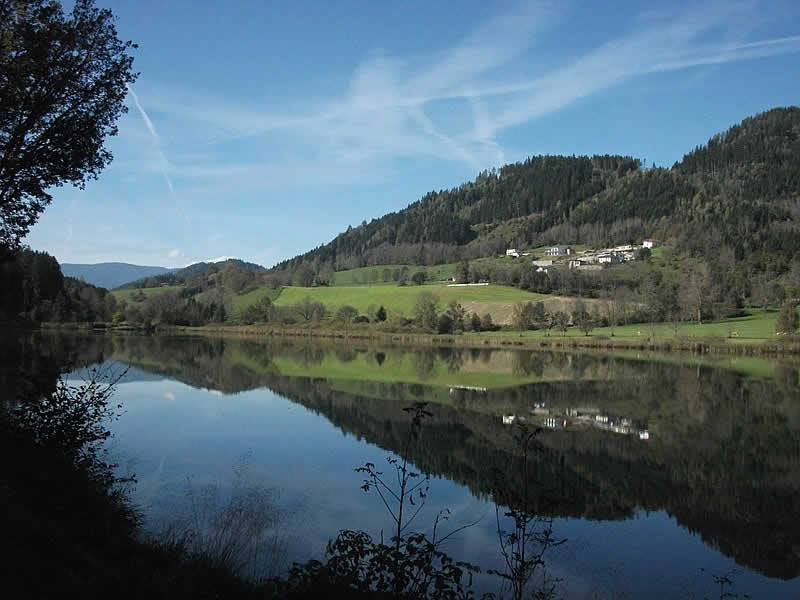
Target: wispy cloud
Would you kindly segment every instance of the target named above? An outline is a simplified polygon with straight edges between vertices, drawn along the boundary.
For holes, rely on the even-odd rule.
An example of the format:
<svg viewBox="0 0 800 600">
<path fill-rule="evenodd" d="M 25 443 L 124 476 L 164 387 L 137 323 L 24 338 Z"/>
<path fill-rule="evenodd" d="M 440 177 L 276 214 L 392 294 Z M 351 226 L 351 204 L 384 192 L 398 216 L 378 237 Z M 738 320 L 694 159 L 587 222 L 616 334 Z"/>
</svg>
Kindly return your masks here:
<svg viewBox="0 0 800 600">
<path fill-rule="evenodd" d="M 150 134 L 159 159 L 161 172 L 172 196 L 176 195 L 174 188 L 168 169 L 169 164 L 165 154 L 162 149 L 160 138 L 152 121 L 147 113 L 142 106 L 136 93 L 131 86 L 126 84 L 128 91 L 131 95 L 134 101 L 135 106 L 146 126 Z"/>
<path fill-rule="evenodd" d="M 502 163 L 507 153 L 497 137 L 510 128 L 539 119 L 582 99 L 646 75 L 800 52 L 800 35 L 769 39 L 747 39 L 762 7 L 751 2 L 726 2 L 669 13 L 662 10 L 635 19 L 630 29 L 575 56 L 565 47 L 563 55 L 537 60 L 536 47 L 546 35 L 550 44 L 570 15 L 565 2 L 526 3 L 492 19 L 464 37 L 461 42 L 432 56 L 412 60 L 373 53 L 354 69 L 348 87 L 337 96 L 292 114 L 280 114 L 181 92 L 154 91 L 151 105 L 174 123 L 183 123 L 197 135 L 205 133 L 211 154 L 220 141 L 245 140 L 252 146 L 273 149 L 262 157 L 249 157 L 247 162 L 221 154 L 209 162 L 187 159 L 169 167 L 158 142 L 158 133 L 131 89 L 134 102 L 159 149 L 163 176 L 173 190 L 167 167 L 184 178 L 217 179 L 237 186 L 272 185 L 286 172 L 285 181 L 305 186 L 324 179 L 297 177 L 296 173 L 336 161 L 336 176 L 355 184 L 369 171 L 377 171 L 394 159 L 411 157 L 460 162 L 476 169 Z M 288 148 L 290 159 L 274 158 Z"/>
</svg>

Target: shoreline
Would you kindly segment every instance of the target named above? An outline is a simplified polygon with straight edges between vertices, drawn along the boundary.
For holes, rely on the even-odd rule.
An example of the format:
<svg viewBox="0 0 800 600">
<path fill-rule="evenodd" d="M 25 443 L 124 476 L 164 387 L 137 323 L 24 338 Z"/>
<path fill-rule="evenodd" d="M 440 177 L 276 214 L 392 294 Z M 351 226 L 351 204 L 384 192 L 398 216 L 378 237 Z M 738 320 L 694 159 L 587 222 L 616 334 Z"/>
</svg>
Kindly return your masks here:
<svg viewBox="0 0 800 600">
<path fill-rule="evenodd" d="M 167 334 L 232 337 L 256 337 L 276 339 L 300 339 L 339 343 L 371 343 L 389 346 L 422 347 L 447 347 L 544 350 L 561 349 L 583 349 L 603 351 L 645 351 L 699 355 L 761 356 L 771 357 L 800 356 L 800 336 L 791 336 L 783 340 L 761 339 L 746 340 L 709 336 L 648 337 L 637 338 L 600 335 L 578 336 L 526 336 L 496 335 L 492 332 L 463 335 L 455 334 L 405 333 L 378 331 L 358 328 L 344 329 L 325 327 L 274 327 L 262 325 L 159 326 L 151 330 L 129 326 L 116 327 L 109 324 L 89 323 L 51 323 L 45 322 L 36 327 L 11 327 L 12 329 L 50 331 L 79 331 L 95 333 L 119 333 L 158 335 Z"/>
<path fill-rule="evenodd" d="M 641 340 L 619 337 L 597 336 L 567 337 L 560 336 L 528 337 L 492 336 L 492 332 L 478 335 L 430 334 L 424 333 L 397 333 L 376 331 L 331 329 L 325 328 L 278 328 L 253 325 L 245 326 L 225 326 L 179 327 L 160 328 L 159 331 L 198 335 L 215 335 L 239 337 L 261 337 L 317 340 L 332 342 L 366 342 L 392 346 L 433 347 L 443 346 L 471 348 L 515 349 L 589 349 L 606 351 L 631 350 L 677 353 L 758 356 L 791 356 L 800 355 L 800 338 L 792 338 L 784 342 L 765 340 L 756 342 L 728 341 L 724 338 L 697 338 L 684 336 L 676 338 L 649 338 Z"/>
</svg>

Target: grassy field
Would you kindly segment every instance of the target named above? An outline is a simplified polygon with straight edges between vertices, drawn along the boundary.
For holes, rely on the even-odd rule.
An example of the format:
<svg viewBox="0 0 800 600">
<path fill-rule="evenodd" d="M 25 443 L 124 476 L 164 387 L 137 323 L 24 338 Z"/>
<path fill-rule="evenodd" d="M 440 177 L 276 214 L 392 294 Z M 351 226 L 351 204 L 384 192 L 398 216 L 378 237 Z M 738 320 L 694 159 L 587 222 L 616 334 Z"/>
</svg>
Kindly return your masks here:
<svg viewBox="0 0 800 600">
<path fill-rule="evenodd" d="M 332 311 L 343 305 L 351 305 L 363 313 L 370 307 L 383 305 L 390 314 L 397 313 L 410 316 L 418 296 L 422 292 L 431 292 L 439 297 L 441 309 L 454 300 L 460 302 L 466 310 L 471 312 L 510 313 L 512 305 L 518 302 L 553 300 L 553 297 L 524 291 L 513 287 L 495 285 L 468 287 L 451 287 L 441 284 L 431 284 L 420 286 L 400 286 L 392 285 L 319 287 L 313 288 L 285 287 L 275 302 L 279 307 L 298 303 L 307 297 L 323 303 Z"/>
<path fill-rule="evenodd" d="M 733 341 L 740 340 L 744 341 L 753 340 L 776 339 L 775 328 L 778 310 L 769 311 L 753 309 L 748 316 L 708 322 L 700 324 L 692 323 L 681 323 L 677 330 L 677 336 L 704 338 L 710 337 L 729 338 Z M 619 338 L 676 338 L 676 331 L 672 324 L 664 323 L 641 323 L 613 328 L 613 336 Z M 526 337 L 544 337 L 548 333 L 543 330 L 520 332 L 515 331 L 495 332 L 492 336 Z M 584 333 L 576 328 L 572 327 L 564 334 L 552 330 L 551 337 L 584 337 Z M 591 331 L 590 336 L 612 336 L 612 327 L 599 327 Z M 467 335 L 476 335 L 469 332 Z"/>
<path fill-rule="evenodd" d="M 231 310 L 234 315 L 239 315 L 244 309 L 265 297 L 269 297 L 273 302 L 281 293 L 281 289 L 275 289 L 265 286 L 260 286 L 245 294 L 232 296 L 231 301 Z"/>
<path fill-rule="evenodd" d="M 140 291 L 146 296 L 172 291 L 179 292 L 182 288 L 182 286 L 160 286 L 162 287 L 145 288 L 141 288 L 141 290 L 133 289 L 113 290 L 111 292 L 117 300 L 124 300 L 129 301 L 131 295 Z"/>
</svg>

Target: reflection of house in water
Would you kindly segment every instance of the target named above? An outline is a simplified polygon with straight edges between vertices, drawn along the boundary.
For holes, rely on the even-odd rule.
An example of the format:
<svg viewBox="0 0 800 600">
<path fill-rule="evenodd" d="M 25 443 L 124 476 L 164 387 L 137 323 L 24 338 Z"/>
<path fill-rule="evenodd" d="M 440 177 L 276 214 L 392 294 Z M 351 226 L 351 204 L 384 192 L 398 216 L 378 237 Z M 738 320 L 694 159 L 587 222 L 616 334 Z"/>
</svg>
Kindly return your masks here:
<svg viewBox="0 0 800 600">
<path fill-rule="evenodd" d="M 590 427 L 623 435 L 638 435 L 640 440 L 649 440 L 649 434 L 648 430 L 635 428 L 632 421 L 629 417 L 622 417 L 618 418 L 612 415 L 602 414 L 598 408 L 590 407 L 581 407 L 577 408 L 568 408 L 565 412 L 575 425 Z"/>
<path fill-rule="evenodd" d="M 562 429 L 566 427 L 567 423 L 566 419 L 563 419 L 559 417 L 551 416 L 545 419 L 543 424 L 546 428 L 553 429 Z"/>
<path fill-rule="evenodd" d="M 540 415 L 550 415 L 550 410 L 546 407 L 546 403 L 542 402 L 538 402 L 534 404 L 534 407 L 529 411 L 533 414 Z"/>
<path fill-rule="evenodd" d="M 525 418 L 520 416 L 514 415 L 502 415 L 502 423 L 505 425 L 511 425 L 517 422 L 521 423 L 525 423 Z"/>
<path fill-rule="evenodd" d="M 574 427 L 598 429 L 622 435 L 638 435 L 640 440 L 649 440 L 649 432 L 645 429 L 639 429 L 634 426 L 632 420 L 627 417 L 618 417 L 602 413 L 598 407 L 569 407 L 562 412 L 548 408 L 546 402 L 536 402 L 529 410 L 529 417 L 533 417 L 533 421 L 550 430 L 563 430 Z M 501 415 L 503 425 L 509 425 L 526 422 L 525 416 L 517 415 Z"/>
<path fill-rule="evenodd" d="M 456 386 L 451 386 L 449 389 L 449 393 L 452 394 L 458 390 L 477 391 L 475 392 L 487 393 L 487 387 L 466 386 L 458 385 Z"/>
</svg>

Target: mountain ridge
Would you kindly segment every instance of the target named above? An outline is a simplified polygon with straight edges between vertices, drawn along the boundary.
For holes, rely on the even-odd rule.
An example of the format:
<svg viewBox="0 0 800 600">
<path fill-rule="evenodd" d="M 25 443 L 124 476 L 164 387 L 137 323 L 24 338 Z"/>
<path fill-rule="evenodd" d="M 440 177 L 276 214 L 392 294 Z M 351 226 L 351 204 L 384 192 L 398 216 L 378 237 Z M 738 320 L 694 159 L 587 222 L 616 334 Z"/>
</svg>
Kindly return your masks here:
<svg viewBox="0 0 800 600">
<path fill-rule="evenodd" d="M 407 207 L 342 232 L 327 243 L 275 265 L 275 270 L 291 272 L 306 264 L 316 270 L 339 270 L 383 264 L 434 264 L 501 254 L 509 247 L 534 247 L 553 244 L 613 245 L 655 236 L 688 254 L 712 261 L 721 253 L 758 270 L 783 273 L 800 257 L 800 108 L 793 106 L 773 109 L 747 118 L 691 150 L 670 168 L 644 168 L 640 160 L 626 155 L 564 156 L 541 155 L 478 174 L 475 180 L 450 189 L 430 192 Z M 713 249 L 704 242 L 713 239 Z"/>
<path fill-rule="evenodd" d="M 114 261 L 115 262 L 89 263 L 61 263 L 61 269 L 64 276 L 79 279 L 91 284 L 108 289 L 112 289 L 141 278 L 168 273 L 175 269 L 158 266 L 146 266 Z"/>
</svg>

